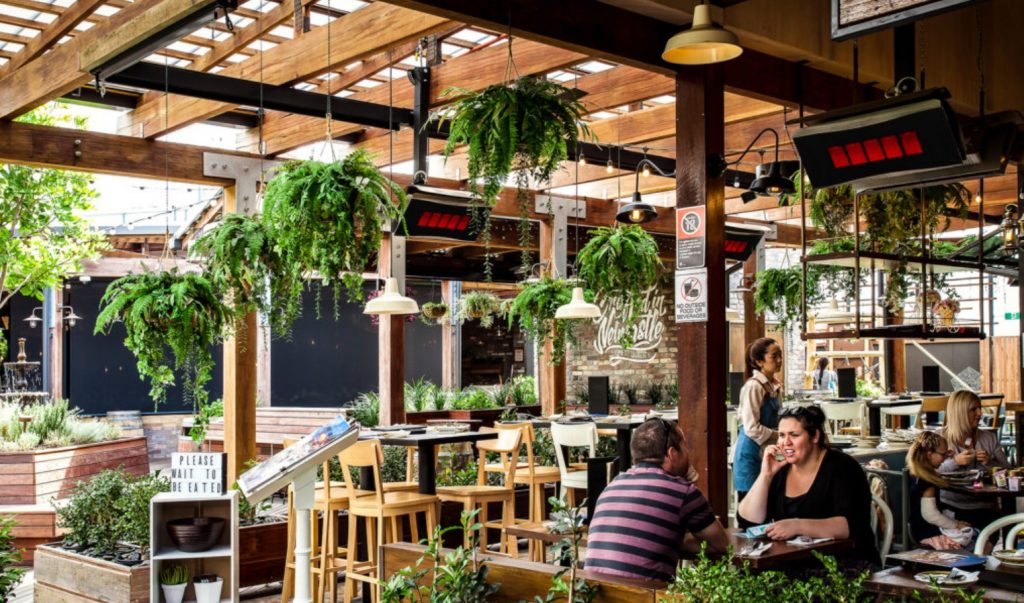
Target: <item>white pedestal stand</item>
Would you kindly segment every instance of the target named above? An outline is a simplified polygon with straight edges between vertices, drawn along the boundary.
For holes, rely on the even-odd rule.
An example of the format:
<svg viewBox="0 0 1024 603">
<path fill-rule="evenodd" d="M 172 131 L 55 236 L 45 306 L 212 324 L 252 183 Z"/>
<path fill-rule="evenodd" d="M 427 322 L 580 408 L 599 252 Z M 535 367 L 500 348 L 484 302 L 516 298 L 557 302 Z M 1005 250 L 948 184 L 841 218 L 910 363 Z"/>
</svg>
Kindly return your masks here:
<svg viewBox="0 0 1024 603">
<path fill-rule="evenodd" d="M 293 492 L 293 502 L 295 510 L 295 532 L 296 536 L 294 553 L 295 557 L 295 588 L 294 603 L 311 603 L 311 537 L 310 533 L 311 519 L 311 511 L 314 506 L 316 473 L 314 469 L 301 472 L 292 480 Z"/>
</svg>

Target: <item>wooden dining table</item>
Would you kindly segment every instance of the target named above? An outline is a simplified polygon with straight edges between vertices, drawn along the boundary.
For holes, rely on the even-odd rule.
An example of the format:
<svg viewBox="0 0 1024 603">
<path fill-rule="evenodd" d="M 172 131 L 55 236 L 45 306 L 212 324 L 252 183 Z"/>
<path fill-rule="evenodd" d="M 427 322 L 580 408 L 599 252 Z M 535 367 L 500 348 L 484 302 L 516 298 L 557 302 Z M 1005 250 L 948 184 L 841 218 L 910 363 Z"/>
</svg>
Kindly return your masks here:
<svg viewBox="0 0 1024 603">
<path fill-rule="evenodd" d="M 460 432 L 438 432 L 429 430 L 423 433 L 418 433 L 396 436 L 384 431 L 374 436 L 384 445 L 416 447 L 419 455 L 418 482 L 418 491 L 422 494 L 436 494 L 436 446 L 448 444 L 465 443 L 473 443 L 483 440 L 497 438 L 497 432 L 464 431 Z M 361 483 L 365 476 L 361 475 Z M 372 482 L 372 475 L 368 481 Z"/>
<path fill-rule="evenodd" d="M 985 589 L 981 600 L 995 602 L 1024 602 L 1024 594 L 1021 589 L 1024 585 L 1024 571 L 1002 565 L 992 570 L 985 569 L 980 571 L 978 582 L 961 587 L 966 593 Z M 914 576 L 924 568 L 909 569 L 905 567 L 893 567 L 873 573 L 863 584 L 866 591 L 888 596 L 903 597 L 911 597 L 919 592 L 925 600 L 935 598 L 934 592 L 929 585 L 915 580 Z M 942 593 L 947 597 L 955 594 L 955 590 L 947 588 Z M 929 592 L 934 596 L 928 596 Z"/>
<path fill-rule="evenodd" d="M 807 546 L 789 544 L 784 541 L 771 541 L 763 539 L 748 539 L 739 535 L 743 530 L 729 530 L 729 543 L 733 548 L 734 554 L 733 559 L 735 563 L 749 562 L 751 568 L 758 570 L 773 569 L 804 563 L 812 563 L 820 565 L 813 557 L 814 550 L 824 554 L 833 554 L 851 549 L 855 546 L 853 539 L 835 539 Z M 766 551 L 758 556 L 745 556 L 737 553 L 750 545 L 761 542 L 771 542 L 772 546 Z"/>
</svg>

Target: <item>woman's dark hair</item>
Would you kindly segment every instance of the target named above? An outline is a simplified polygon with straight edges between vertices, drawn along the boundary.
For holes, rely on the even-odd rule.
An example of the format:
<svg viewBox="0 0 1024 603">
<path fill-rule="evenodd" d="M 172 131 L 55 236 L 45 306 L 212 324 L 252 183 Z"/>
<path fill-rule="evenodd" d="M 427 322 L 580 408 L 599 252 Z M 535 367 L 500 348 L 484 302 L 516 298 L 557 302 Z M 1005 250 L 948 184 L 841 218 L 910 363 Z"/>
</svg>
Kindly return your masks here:
<svg viewBox="0 0 1024 603">
<path fill-rule="evenodd" d="M 767 354 L 769 348 L 773 345 L 777 343 L 774 339 L 765 337 L 756 340 L 748 346 L 746 356 L 746 378 L 753 377 L 753 371 L 759 369 L 758 362 L 763 362 Z"/>
<path fill-rule="evenodd" d="M 784 407 L 779 413 L 779 420 L 786 418 L 792 418 L 800 422 L 803 429 L 807 432 L 809 437 L 813 441 L 815 435 L 820 433 L 817 445 L 821 448 L 829 448 L 828 438 L 825 428 L 826 417 L 824 412 L 821 408 L 811 405 L 806 406 L 800 405 Z"/>
<path fill-rule="evenodd" d="M 816 365 L 817 367 L 817 375 L 816 382 L 819 388 L 823 379 L 824 371 L 828 366 L 830 360 L 826 357 L 820 357 L 817 361 Z"/>
</svg>

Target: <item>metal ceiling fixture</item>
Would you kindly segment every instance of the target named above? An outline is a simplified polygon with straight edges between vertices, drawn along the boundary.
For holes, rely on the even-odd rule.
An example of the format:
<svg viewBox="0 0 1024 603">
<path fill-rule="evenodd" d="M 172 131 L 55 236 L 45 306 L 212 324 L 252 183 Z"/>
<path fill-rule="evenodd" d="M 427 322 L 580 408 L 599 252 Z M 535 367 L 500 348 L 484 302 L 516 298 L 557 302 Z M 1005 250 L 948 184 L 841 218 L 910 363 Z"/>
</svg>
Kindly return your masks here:
<svg viewBox="0 0 1024 603">
<path fill-rule="evenodd" d="M 710 17 L 709 6 L 703 3 L 695 7 L 693 19 L 690 29 L 682 31 L 669 39 L 661 58 L 670 63 L 689 65 L 701 65 L 725 62 L 741 55 L 743 51 L 735 34 L 713 23 Z"/>
</svg>

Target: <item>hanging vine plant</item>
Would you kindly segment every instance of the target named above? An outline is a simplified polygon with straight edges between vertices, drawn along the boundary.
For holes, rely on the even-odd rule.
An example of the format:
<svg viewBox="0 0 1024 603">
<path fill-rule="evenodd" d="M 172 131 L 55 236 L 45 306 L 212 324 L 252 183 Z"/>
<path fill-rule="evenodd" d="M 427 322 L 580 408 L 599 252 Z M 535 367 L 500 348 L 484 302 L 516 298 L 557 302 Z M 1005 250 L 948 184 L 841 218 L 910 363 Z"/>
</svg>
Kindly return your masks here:
<svg viewBox="0 0 1024 603">
<path fill-rule="evenodd" d="M 431 326 L 443 324 L 447 323 L 450 319 L 450 309 L 448 305 L 444 303 L 427 302 L 421 305 L 421 315 L 420 320 L 425 324 Z"/>
<path fill-rule="evenodd" d="M 291 330 L 291 325 L 301 312 L 302 272 L 285 262 L 276 248 L 270 230 L 261 218 L 228 213 L 218 226 L 198 239 L 191 249 L 191 255 L 203 258 L 205 263 L 205 275 L 211 280 L 229 291 L 231 303 L 237 313 L 259 311 L 268 317 L 274 334 L 287 337 Z"/>
<path fill-rule="evenodd" d="M 557 279 L 545 276 L 538 281 L 525 284 L 519 293 L 508 306 L 507 316 L 509 327 L 516 325 L 536 341 L 541 347 L 550 341 L 552 345 L 551 363 L 558 364 L 563 362 L 567 345 L 575 346 L 577 342 L 576 329 L 587 321 L 581 320 L 556 320 L 555 315 L 559 307 L 571 301 L 573 283 L 564 279 Z M 592 302 L 594 295 L 592 291 L 586 290 L 585 297 L 588 302 Z"/>
<path fill-rule="evenodd" d="M 285 266 L 302 274 L 316 273 L 323 279 L 321 287 L 334 286 L 334 312 L 337 317 L 341 288 L 345 289 L 349 301 L 358 302 L 363 300 L 363 280 L 361 273 L 376 262 L 385 219 L 402 220 L 407 199 L 403 189 L 383 175 L 373 163 L 369 154 L 358 149 L 339 162 L 293 161 L 285 163 L 266 187 L 263 218 L 277 253 Z"/>
<path fill-rule="evenodd" d="M 493 325 L 495 317 L 501 313 L 502 301 L 493 293 L 478 291 L 473 291 L 462 295 L 458 301 L 458 309 L 455 320 L 460 324 L 468 320 L 478 320 L 481 326 L 489 328 Z"/>
<path fill-rule="evenodd" d="M 101 300 L 101 308 L 96 321 L 95 334 L 108 334 L 114 322 L 123 322 L 126 333 L 124 343 L 136 358 L 140 377 L 148 378 L 151 386 L 150 395 L 156 406 L 166 400 L 166 389 L 175 383 L 174 371 L 180 371 L 184 380 L 182 384 L 185 400 L 191 400 L 197 415 L 207 404 L 209 397 L 204 385 L 209 381 L 214 364 L 211 348 L 223 340 L 232 323 L 232 309 L 224 300 L 226 294 L 204 275 L 172 271 L 129 274 L 112 282 Z"/>
<path fill-rule="evenodd" d="M 627 348 L 632 345 L 634 327 L 640 318 L 646 292 L 658 282 L 662 269 L 662 265 L 657 244 L 653 237 L 638 225 L 599 227 L 577 255 L 576 266 L 580 279 L 601 296 L 610 301 L 614 308 L 626 317 L 620 345 Z"/>
<path fill-rule="evenodd" d="M 590 130 L 582 120 L 586 110 L 570 89 L 543 78 L 521 77 L 510 83 L 493 85 L 479 92 L 458 88 L 449 88 L 443 96 L 455 97 L 455 102 L 434 114 L 440 125 L 449 122 L 449 136 L 444 150 L 446 157 L 451 155 L 459 145 L 467 145 L 469 186 L 480 204 L 493 207 L 510 175 L 515 175 L 520 216 L 519 237 L 524 266 L 530 265 L 528 251 L 530 232 L 528 220 L 530 181 L 547 182 L 568 156 L 568 148 L 575 148 L 581 138 L 591 137 Z M 489 243 L 489 217 L 481 225 L 485 243 Z M 489 281 L 492 267 L 489 257 L 485 259 L 485 272 Z"/>
</svg>

